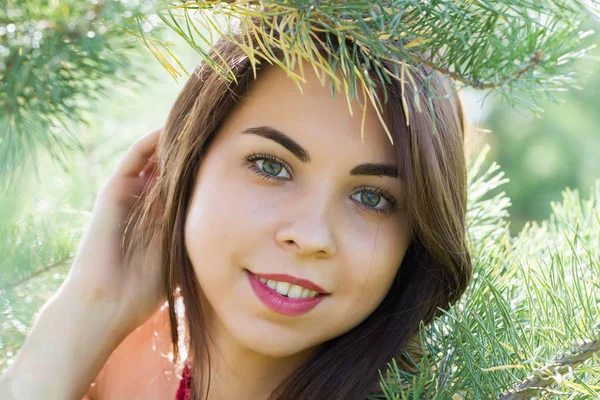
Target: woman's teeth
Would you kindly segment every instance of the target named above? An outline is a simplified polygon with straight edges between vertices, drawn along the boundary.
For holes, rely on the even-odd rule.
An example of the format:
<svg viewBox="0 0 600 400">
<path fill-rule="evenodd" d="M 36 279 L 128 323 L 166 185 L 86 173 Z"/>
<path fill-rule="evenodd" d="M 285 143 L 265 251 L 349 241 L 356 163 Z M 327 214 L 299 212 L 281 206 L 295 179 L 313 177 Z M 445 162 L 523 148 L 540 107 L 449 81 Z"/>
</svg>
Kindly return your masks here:
<svg viewBox="0 0 600 400">
<path fill-rule="evenodd" d="M 272 280 L 268 280 L 263 278 L 259 278 L 261 282 L 265 283 L 268 287 L 274 290 L 278 293 L 282 295 L 286 296 L 290 298 L 311 298 L 317 296 L 318 292 L 296 285 L 291 285 L 286 282 L 279 282 Z"/>
</svg>

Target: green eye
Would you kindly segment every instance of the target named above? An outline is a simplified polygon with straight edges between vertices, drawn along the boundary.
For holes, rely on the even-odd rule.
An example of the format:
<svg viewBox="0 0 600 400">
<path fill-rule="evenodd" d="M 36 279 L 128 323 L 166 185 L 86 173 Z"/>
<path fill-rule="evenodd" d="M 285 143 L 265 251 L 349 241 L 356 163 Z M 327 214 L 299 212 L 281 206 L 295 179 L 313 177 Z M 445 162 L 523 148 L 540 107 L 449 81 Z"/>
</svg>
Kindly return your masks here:
<svg viewBox="0 0 600 400">
<path fill-rule="evenodd" d="M 245 158 L 244 162 L 251 170 L 264 179 L 287 180 L 291 179 L 291 167 L 286 163 L 280 160 L 273 155 L 267 154 L 253 154 Z M 282 175 L 278 175 L 283 172 L 285 173 Z"/>
<path fill-rule="evenodd" d="M 283 168 L 281 164 L 275 161 L 269 160 L 267 161 L 262 161 L 262 171 L 270 175 L 277 176 L 282 169 Z"/>
<path fill-rule="evenodd" d="M 351 197 L 354 200 L 361 206 L 370 211 L 380 214 L 390 214 L 397 209 L 397 200 L 385 190 L 380 188 L 363 186 L 353 193 Z"/>
<path fill-rule="evenodd" d="M 381 196 L 377 194 L 371 192 L 363 191 L 361 195 L 361 201 L 367 205 L 374 207 L 378 205 L 381 199 Z"/>
</svg>

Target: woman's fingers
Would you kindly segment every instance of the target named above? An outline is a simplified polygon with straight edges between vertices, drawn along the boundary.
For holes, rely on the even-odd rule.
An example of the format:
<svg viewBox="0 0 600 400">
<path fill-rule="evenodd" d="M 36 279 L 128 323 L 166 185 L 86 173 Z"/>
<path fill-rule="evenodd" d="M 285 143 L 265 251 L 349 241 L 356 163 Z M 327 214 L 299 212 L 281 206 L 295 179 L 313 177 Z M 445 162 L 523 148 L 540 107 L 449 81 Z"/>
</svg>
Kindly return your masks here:
<svg viewBox="0 0 600 400">
<path fill-rule="evenodd" d="M 144 169 L 155 151 L 162 128 L 161 127 L 142 137 L 136 140 L 129 149 L 117 168 L 114 174 L 121 176 L 126 176 L 137 177 Z"/>
<path fill-rule="evenodd" d="M 145 166 L 142 170 L 140 174 L 140 176 L 146 177 L 150 177 L 156 170 L 158 166 L 157 152 L 155 151 L 152 155 L 148 160 Z"/>
</svg>

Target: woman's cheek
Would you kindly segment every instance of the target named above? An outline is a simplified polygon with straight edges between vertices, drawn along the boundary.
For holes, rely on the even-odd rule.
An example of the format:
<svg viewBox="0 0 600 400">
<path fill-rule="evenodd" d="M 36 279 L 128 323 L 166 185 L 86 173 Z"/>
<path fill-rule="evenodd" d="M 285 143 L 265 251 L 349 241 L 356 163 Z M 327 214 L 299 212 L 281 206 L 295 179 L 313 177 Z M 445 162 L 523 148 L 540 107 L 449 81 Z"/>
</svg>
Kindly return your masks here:
<svg viewBox="0 0 600 400">
<path fill-rule="evenodd" d="M 396 227 L 391 225 L 391 221 L 387 221 L 380 224 L 378 232 L 356 231 L 350 232 L 345 236 L 349 242 L 346 246 L 352 253 L 348 259 L 353 261 L 349 266 L 348 277 L 353 279 L 352 286 L 361 290 L 367 293 L 372 293 L 375 298 L 383 298 L 389 289 L 401 263 L 406 249 L 405 240 L 399 235 Z"/>
<path fill-rule="evenodd" d="M 260 178 L 253 176 L 245 179 L 240 182 L 235 189 L 237 201 L 233 215 L 237 218 L 238 224 L 244 224 L 256 229 L 260 229 L 264 230 L 271 222 L 275 222 L 279 219 L 286 219 L 285 210 L 287 205 L 294 201 L 293 196 L 292 189 L 284 184 L 260 181 Z M 248 175 L 253 174 L 249 170 Z"/>
</svg>

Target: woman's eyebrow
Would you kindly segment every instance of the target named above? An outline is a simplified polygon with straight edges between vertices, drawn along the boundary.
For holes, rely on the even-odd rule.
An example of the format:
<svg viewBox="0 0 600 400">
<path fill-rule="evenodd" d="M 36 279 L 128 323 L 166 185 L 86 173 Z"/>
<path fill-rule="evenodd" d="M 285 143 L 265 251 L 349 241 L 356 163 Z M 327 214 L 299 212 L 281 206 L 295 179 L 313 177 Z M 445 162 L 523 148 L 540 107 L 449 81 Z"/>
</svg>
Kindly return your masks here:
<svg viewBox="0 0 600 400">
<path fill-rule="evenodd" d="M 240 133 L 245 134 L 255 134 L 274 141 L 280 144 L 296 156 L 302 163 L 309 163 L 311 159 L 308 151 L 291 138 L 278 130 L 268 126 L 260 126 L 246 129 Z M 368 163 L 356 165 L 350 172 L 350 175 L 363 175 L 386 176 L 396 178 L 398 177 L 398 171 L 395 165 L 379 163 Z"/>
</svg>

